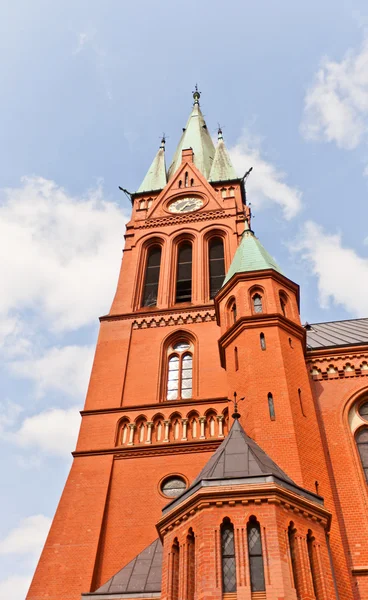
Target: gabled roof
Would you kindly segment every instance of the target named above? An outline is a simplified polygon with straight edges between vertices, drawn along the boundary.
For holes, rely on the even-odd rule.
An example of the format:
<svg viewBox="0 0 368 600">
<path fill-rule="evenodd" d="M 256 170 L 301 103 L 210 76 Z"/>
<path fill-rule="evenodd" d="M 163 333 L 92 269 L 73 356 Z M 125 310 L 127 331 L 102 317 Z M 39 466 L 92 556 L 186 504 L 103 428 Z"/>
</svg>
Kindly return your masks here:
<svg viewBox="0 0 368 600">
<path fill-rule="evenodd" d="M 238 177 L 233 166 L 229 155 L 224 142 L 221 128 L 219 128 L 218 133 L 218 142 L 215 153 L 209 177 L 209 182 L 219 182 L 238 179 Z"/>
<path fill-rule="evenodd" d="M 366 344 L 368 344 L 368 318 L 355 319 L 311 324 L 306 324 L 307 336 L 307 348 L 315 350 L 322 348 Z"/>
<path fill-rule="evenodd" d="M 153 191 L 162 190 L 165 186 L 167 182 L 166 168 L 165 159 L 165 139 L 163 138 L 159 149 L 144 179 L 142 183 L 137 191 L 137 193 L 149 192 Z"/>
<path fill-rule="evenodd" d="M 215 154 L 215 148 L 210 134 L 208 130 L 202 113 L 199 104 L 199 91 L 194 94 L 194 103 L 193 108 L 176 150 L 171 164 L 168 171 L 168 180 L 171 179 L 182 163 L 182 150 L 192 148 L 194 155 L 194 164 L 204 176 L 208 179 Z"/>
<path fill-rule="evenodd" d="M 162 545 L 159 539 L 157 539 L 146 548 L 129 563 L 119 571 L 108 581 L 96 591 L 92 593 L 81 595 L 86 598 L 96 596 L 100 597 L 104 594 L 150 594 L 161 591 L 162 557 Z"/>
<path fill-rule="evenodd" d="M 276 262 L 266 250 L 259 240 L 249 228 L 247 221 L 245 224 L 246 228 L 242 236 L 242 239 L 238 247 L 223 283 L 223 287 L 228 282 L 235 273 L 239 273 L 272 269 L 282 274 L 282 271 Z"/>
</svg>

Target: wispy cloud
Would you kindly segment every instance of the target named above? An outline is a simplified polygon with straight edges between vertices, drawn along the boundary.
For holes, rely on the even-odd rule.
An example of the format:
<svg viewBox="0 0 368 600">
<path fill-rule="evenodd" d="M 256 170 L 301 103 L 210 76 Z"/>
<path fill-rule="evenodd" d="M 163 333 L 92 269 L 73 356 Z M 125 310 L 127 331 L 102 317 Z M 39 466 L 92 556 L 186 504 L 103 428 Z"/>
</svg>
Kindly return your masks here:
<svg viewBox="0 0 368 600">
<path fill-rule="evenodd" d="M 367 132 L 368 102 L 368 39 L 365 39 L 359 49 L 349 49 L 340 61 L 334 61 L 327 57 L 323 58 L 320 67 L 315 76 L 315 80 L 306 93 L 304 104 L 304 113 L 301 128 L 302 135 L 308 140 L 314 140 L 328 142 L 333 142 L 340 148 L 351 150 L 357 147 L 366 138 Z"/>
<path fill-rule="evenodd" d="M 355 250 L 344 245 L 340 233 L 330 233 L 313 221 L 309 221 L 304 224 L 298 237 L 291 246 L 292 252 L 300 254 L 310 272 L 316 276 L 318 282 L 319 302 L 321 307 L 327 309 L 332 302 L 343 307 L 354 317 L 362 317 L 367 315 L 368 311 L 368 257 L 360 256 Z M 344 280 L 342 285 L 342 275 Z"/>
<path fill-rule="evenodd" d="M 87 32 L 85 31 L 81 31 L 83 32 L 79 32 L 78 36 L 77 45 L 73 51 L 73 54 L 76 55 L 80 53 L 84 49 L 86 45 L 94 39 L 95 33 L 94 31 Z"/>
<path fill-rule="evenodd" d="M 248 168 L 253 167 L 253 171 L 251 176 L 247 182 L 247 190 L 252 201 L 256 205 L 261 208 L 273 203 L 279 205 L 283 212 L 284 217 L 288 220 L 296 216 L 302 207 L 302 194 L 299 189 L 286 183 L 286 174 L 265 158 L 262 154 L 259 140 L 245 133 L 244 133 L 240 140 L 229 150 L 233 164 L 239 176 L 243 176 L 245 172 Z"/>
</svg>

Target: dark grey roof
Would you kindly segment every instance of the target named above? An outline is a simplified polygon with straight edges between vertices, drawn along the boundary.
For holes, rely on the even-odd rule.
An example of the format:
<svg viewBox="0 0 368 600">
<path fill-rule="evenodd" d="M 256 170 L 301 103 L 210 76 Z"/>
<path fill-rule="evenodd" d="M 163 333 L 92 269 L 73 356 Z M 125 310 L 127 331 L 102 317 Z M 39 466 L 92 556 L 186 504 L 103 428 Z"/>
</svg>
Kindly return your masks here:
<svg viewBox="0 0 368 600">
<path fill-rule="evenodd" d="M 326 348 L 331 347 L 353 345 L 368 344 L 368 318 L 357 319 L 310 324 L 306 324 L 307 334 L 307 349 L 313 349 Z"/>
<path fill-rule="evenodd" d="M 153 592 L 161 592 L 162 556 L 162 545 L 159 539 L 157 539 L 152 543 L 139 554 L 129 563 L 119 571 L 106 583 L 93 593 L 83 595 L 82 597 L 93 597 L 94 595 L 111 594 L 145 594 L 149 595 Z"/>
<path fill-rule="evenodd" d="M 298 486 L 245 432 L 238 419 L 235 419 L 229 433 L 188 489 L 163 508 L 163 513 L 166 513 L 189 497 L 201 487 L 218 486 L 227 484 L 250 483 L 264 483 L 275 482 L 304 496 L 319 503 L 323 502 L 322 498 Z"/>
</svg>

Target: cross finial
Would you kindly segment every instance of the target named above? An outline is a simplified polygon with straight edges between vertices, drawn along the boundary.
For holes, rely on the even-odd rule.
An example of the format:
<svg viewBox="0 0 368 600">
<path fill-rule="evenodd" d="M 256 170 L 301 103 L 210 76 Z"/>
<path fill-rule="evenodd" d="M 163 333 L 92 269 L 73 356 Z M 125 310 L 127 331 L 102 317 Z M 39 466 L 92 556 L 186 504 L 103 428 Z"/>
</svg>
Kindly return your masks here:
<svg viewBox="0 0 368 600">
<path fill-rule="evenodd" d="M 196 83 L 195 87 L 195 90 L 191 93 L 193 93 L 194 102 L 194 106 L 196 104 L 200 105 L 199 104 L 200 93 L 198 89 L 198 85 Z"/>
<path fill-rule="evenodd" d="M 164 132 L 162 135 L 161 141 L 160 148 L 165 149 L 166 137 Z"/>
<path fill-rule="evenodd" d="M 238 402 L 239 402 L 243 401 L 245 398 L 245 397 L 240 398 L 239 401 L 237 399 L 237 394 L 236 392 L 233 393 L 234 399 L 235 400 L 229 400 L 233 402 L 234 406 L 234 413 L 232 414 L 232 418 L 238 420 L 241 415 L 240 414 L 238 411 Z"/>
<path fill-rule="evenodd" d="M 222 140 L 223 138 L 223 134 L 221 125 L 218 122 L 218 140 Z"/>
</svg>

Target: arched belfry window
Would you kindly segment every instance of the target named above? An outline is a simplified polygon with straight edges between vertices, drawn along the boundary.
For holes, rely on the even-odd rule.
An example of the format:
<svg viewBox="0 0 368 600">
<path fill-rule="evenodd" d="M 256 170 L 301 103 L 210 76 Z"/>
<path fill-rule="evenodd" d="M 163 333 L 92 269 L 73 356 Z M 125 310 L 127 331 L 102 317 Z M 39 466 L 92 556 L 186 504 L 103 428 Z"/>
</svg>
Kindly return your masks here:
<svg viewBox="0 0 368 600">
<path fill-rule="evenodd" d="M 259 293 L 257 293 L 253 295 L 252 299 L 253 305 L 253 309 L 255 313 L 261 313 L 263 312 L 263 308 L 262 297 Z"/>
<path fill-rule="evenodd" d="M 286 295 L 282 292 L 281 291 L 279 295 L 280 305 L 281 311 L 284 316 L 287 316 L 287 299 Z"/>
<path fill-rule="evenodd" d="M 161 246 L 152 246 L 148 251 L 144 284 L 142 306 L 146 307 L 151 306 L 156 306 L 159 282 L 161 258 Z"/>
<path fill-rule="evenodd" d="M 178 248 L 178 256 L 176 282 L 176 290 L 175 301 L 176 303 L 191 302 L 192 298 L 192 244 L 186 241 L 180 244 Z"/>
<path fill-rule="evenodd" d="M 193 382 L 193 346 L 190 341 L 183 340 L 177 342 L 169 348 L 168 359 L 168 374 L 166 400 L 176 400 L 192 398 Z"/>
<path fill-rule="evenodd" d="M 261 532 L 259 523 L 252 517 L 247 526 L 248 548 L 250 573 L 251 587 L 252 592 L 264 591 L 265 589 L 264 567 L 262 549 Z"/>
<path fill-rule="evenodd" d="M 367 483 L 368 483 L 368 428 L 365 427 L 360 429 L 356 435 L 356 442 L 361 461 Z"/>
<path fill-rule="evenodd" d="M 236 592 L 237 587 L 236 576 L 236 561 L 235 554 L 234 531 L 234 527 L 228 518 L 225 518 L 221 527 L 221 547 L 222 569 L 222 584 L 223 592 L 226 593 Z"/>
<path fill-rule="evenodd" d="M 224 248 L 223 240 L 219 237 L 210 238 L 209 245 L 209 267 L 210 289 L 210 297 L 212 300 L 220 289 L 225 277 Z"/>
</svg>

